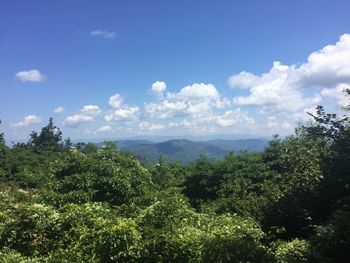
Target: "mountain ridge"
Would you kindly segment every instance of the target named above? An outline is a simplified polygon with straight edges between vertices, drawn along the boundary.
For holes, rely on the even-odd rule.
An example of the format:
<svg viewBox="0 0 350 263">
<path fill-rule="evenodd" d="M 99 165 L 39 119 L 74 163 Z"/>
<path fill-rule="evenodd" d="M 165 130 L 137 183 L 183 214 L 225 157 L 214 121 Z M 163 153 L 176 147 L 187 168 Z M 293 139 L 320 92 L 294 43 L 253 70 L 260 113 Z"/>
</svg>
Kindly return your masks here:
<svg viewBox="0 0 350 263">
<path fill-rule="evenodd" d="M 154 142 L 146 140 L 123 140 L 111 141 L 122 150 L 130 152 L 138 156 L 149 163 L 154 163 L 159 160 L 160 156 L 164 157 L 170 161 L 179 161 L 185 163 L 191 162 L 197 159 L 200 155 L 204 155 L 210 158 L 221 159 L 230 152 L 232 151 L 237 153 L 242 151 L 255 152 L 260 152 L 264 150 L 267 145 L 268 139 L 257 138 L 253 139 L 240 139 L 234 140 L 220 139 L 216 139 L 204 141 L 193 141 L 186 139 L 174 139 L 161 142 Z M 104 143 L 97 143 L 97 147 L 101 147 Z"/>
</svg>

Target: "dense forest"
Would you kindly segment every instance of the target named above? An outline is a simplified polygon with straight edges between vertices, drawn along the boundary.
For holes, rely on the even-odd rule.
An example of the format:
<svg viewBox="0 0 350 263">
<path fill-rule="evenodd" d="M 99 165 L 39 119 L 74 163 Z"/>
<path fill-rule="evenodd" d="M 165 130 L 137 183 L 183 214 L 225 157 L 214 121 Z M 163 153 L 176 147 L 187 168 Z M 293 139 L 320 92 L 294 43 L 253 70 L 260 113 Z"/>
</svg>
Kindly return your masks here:
<svg viewBox="0 0 350 263">
<path fill-rule="evenodd" d="M 120 150 L 113 143 L 107 142 L 100 148 L 91 143 L 73 145 L 69 139 L 63 140 L 62 133 L 52 120 L 38 132 L 32 132 L 28 143 L 18 143 L 8 148 L 5 143 L 4 134 L 0 134 L 0 262 L 299 262 L 350 262 L 350 127 L 348 118 L 326 113 L 322 106 L 318 106 L 314 121 L 296 128 L 294 134 L 284 138 L 274 136 L 262 153 L 230 153 L 222 160 L 212 160 L 204 156 L 188 164 L 168 161 L 161 157 L 156 164 L 144 164 L 131 154 Z"/>
</svg>

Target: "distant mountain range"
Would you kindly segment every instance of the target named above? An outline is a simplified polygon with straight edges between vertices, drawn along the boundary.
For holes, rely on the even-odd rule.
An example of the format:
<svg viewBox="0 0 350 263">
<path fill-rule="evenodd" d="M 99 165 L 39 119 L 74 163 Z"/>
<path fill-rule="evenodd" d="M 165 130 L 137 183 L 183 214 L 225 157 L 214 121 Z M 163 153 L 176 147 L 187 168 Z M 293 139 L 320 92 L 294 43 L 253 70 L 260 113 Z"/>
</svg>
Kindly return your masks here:
<svg viewBox="0 0 350 263">
<path fill-rule="evenodd" d="M 214 140 L 219 138 L 223 140 L 232 140 L 259 139 L 264 139 L 268 140 L 272 137 L 269 135 L 263 136 L 255 134 L 220 134 L 198 135 L 190 135 L 141 135 L 137 136 L 119 137 L 114 137 L 92 138 L 78 138 L 71 140 L 75 143 L 82 142 L 87 143 L 91 142 L 92 143 L 99 143 L 105 141 L 143 141 L 155 143 L 166 142 L 164 141 L 183 139 L 197 142 L 199 141 L 201 142 L 210 140 Z"/>
<path fill-rule="evenodd" d="M 174 139 L 161 142 L 155 142 L 147 140 L 126 140 L 112 141 L 122 150 L 129 151 L 151 163 L 158 162 L 160 155 L 171 161 L 179 161 L 187 163 L 195 160 L 202 154 L 212 158 L 221 159 L 231 151 L 238 152 L 242 151 L 257 152 L 263 151 L 267 144 L 267 139 L 262 139 L 242 139 L 234 140 L 218 139 L 203 141 L 193 141 L 185 139 Z M 101 146 L 101 142 L 96 145 Z"/>
</svg>

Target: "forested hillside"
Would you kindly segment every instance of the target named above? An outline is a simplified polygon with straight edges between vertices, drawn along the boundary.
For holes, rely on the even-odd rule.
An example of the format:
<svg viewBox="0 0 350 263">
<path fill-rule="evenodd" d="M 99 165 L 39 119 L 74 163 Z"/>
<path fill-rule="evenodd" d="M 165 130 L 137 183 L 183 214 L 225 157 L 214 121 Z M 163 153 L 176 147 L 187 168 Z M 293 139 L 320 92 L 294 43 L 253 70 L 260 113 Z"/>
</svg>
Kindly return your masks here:
<svg viewBox="0 0 350 263">
<path fill-rule="evenodd" d="M 112 141 L 121 150 L 130 152 L 136 155 L 141 160 L 147 163 L 153 164 L 158 162 L 160 155 L 170 161 L 179 161 L 183 163 L 187 163 L 192 162 L 199 158 L 200 155 L 204 155 L 210 158 L 219 159 L 223 159 L 225 155 L 232 151 L 238 153 L 242 151 L 256 152 L 260 152 L 264 150 L 267 144 L 267 140 L 263 139 L 251 139 L 229 140 L 224 140 L 220 139 L 205 141 L 193 141 L 185 139 L 174 139 L 156 143 L 151 141 L 137 140 L 128 140 Z M 96 143 L 97 147 L 100 148 L 104 143 Z"/>
<path fill-rule="evenodd" d="M 350 262 L 350 127 L 348 118 L 326 113 L 320 105 L 317 115 L 313 116 L 316 122 L 297 127 L 294 134 L 284 139 L 275 136 L 264 151 L 259 153 L 230 153 L 222 160 L 214 161 L 203 156 L 188 164 L 167 161 L 161 157 L 155 165 L 142 165 L 133 155 L 121 151 L 109 141 L 99 150 L 94 144 L 83 144 L 73 147 L 69 139 L 63 140 L 61 130 L 54 125 L 52 120 L 39 132 L 32 132 L 29 142 L 16 144 L 10 148 L 5 145 L 4 134 L 0 134 L 0 262 L 262 262 Z"/>
</svg>

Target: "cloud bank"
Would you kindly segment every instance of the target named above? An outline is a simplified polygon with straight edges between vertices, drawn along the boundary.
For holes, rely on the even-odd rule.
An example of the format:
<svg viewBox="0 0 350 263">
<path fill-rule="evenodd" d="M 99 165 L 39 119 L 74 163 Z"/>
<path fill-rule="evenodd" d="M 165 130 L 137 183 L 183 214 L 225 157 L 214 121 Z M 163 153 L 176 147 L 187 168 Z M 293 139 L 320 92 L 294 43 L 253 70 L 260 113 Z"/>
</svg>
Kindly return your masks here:
<svg viewBox="0 0 350 263">
<path fill-rule="evenodd" d="M 314 52 L 308 57 L 307 61 L 299 66 L 295 65 L 284 65 L 279 61 L 274 62 L 270 71 L 259 76 L 244 71 L 232 76 L 228 79 L 228 83 L 231 88 L 244 88 L 249 90 L 249 95 L 236 97 L 232 100 L 236 105 L 245 106 L 257 106 L 261 111 L 268 112 L 296 112 L 320 103 L 323 97 L 331 97 L 337 100 L 338 104 L 344 104 L 344 96 L 341 91 L 350 81 L 350 34 L 343 34 L 335 45 L 328 45 L 318 51 Z M 311 96 L 305 96 L 305 90 L 315 88 L 323 88 L 322 92 Z"/>
<path fill-rule="evenodd" d="M 276 60 L 268 71 L 259 75 L 245 71 L 233 75 L 228 78 L 229 91 L 234 95 L 228 96 L 213 84 L 209 83 L 194 83 L 181 87 L 177 90 L 170 90 L 165 81 L 157 80 L 143 90 L 151 96 L 143 104 L 131 105 L 126 102 L 126 97 L 119 93 L 115 93 L 106 99 L 105 108 L 90 104 L 84 106 L 77 112 L 64 118 L 64 126 L 81 129 L 82 124 L 85 133 L 90 134 L 119 132 L 131 134 L 153 133 L 158 134 L 197 134 L 220 133 L 244 133 L 248 132 L 264 134 L 291 132 L 298 122 L 310 120 L 306 112 L 314 112 L 316 104 L 323 104 L 331 101 L 333 106 L 342 107 L 350 104 L 349 96 L 345 96 L 344 91 L 350 88 L 350 34 L 344 34 L 335 45 L 328 45 L 310 54 L 304 63 L 287 65 Z M 42 81 L 46 77 L 37 70 L 17 72 L 16 77 L 23 81 Z M 41 118 L 35 115 L 28 115 L 20 122 L 13 124 L 14 127 L 22 127 L 41 122 Z M 93 36 L 112 37 L 104 31 L 93 31 Z M 54 113 L 59 114 L 65 112 L 64 106 L 55 108 Z M 92 128 L 88 125 L 96 120 L 98 127 Z M 228 87 L 219 87 L 223 89 Z"/>
</svg>

